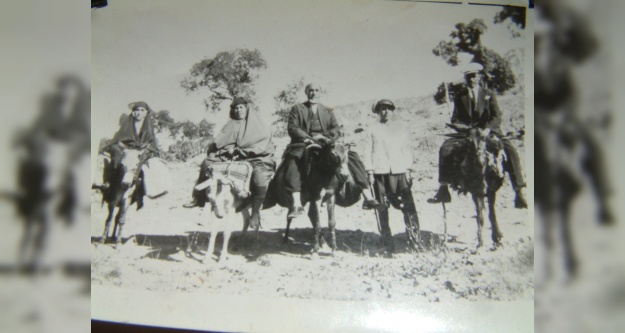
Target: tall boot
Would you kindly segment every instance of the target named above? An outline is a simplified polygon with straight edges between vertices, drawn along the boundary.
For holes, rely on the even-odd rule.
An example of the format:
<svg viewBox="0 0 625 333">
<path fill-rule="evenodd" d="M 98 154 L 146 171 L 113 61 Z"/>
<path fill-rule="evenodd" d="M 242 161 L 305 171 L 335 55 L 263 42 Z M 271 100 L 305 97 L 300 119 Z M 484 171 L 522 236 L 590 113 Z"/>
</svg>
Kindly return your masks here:
<svg viewBox="0 0 625 333">
<path fill-rule="evenodd" d="M 268 186 L 257 186 L 252 188 L 252 196 L 251 200 L 252 212 L 250 220 L 250 226 L 252 229 L 256 229 L 260 227 L 260 210 L 264 201 L 267 191 Z"/>
<path fill-rule="evenodd" d="M 434 197 L 427 200 L 428 203 L 447 203 L 451 202 L 451 195 L 448 188 L 448 185 L 440 185 L 439 189 L 435 196 Z"/>
</svg>

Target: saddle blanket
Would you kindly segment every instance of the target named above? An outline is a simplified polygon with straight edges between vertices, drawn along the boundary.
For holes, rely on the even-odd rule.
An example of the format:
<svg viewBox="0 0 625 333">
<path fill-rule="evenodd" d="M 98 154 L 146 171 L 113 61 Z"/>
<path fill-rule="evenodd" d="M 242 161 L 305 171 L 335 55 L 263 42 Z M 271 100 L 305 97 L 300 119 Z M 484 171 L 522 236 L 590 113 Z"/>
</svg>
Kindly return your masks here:
<svg viewBox="0 0 625 333">
<path fill-rule="evenodd" d="M 146 195 L 150 198 L 154 198 L 166 194 L 171 189 L 172 185 L 169 169 L 165 161 L 159 158 L 151 158 L 143 165 L 142 170 L 144 174 L 144 187 Z"/>
<path fill-rule="evenodd" d="M 250 185 L 253 170 L 253 166 L 249 162 L 243 161 L 221 162 L 206 161 L 205 163 L 209 163 L 210 170 L 211 168 L 214 174 L 219 173 L 232 182 L 234 186 L 240 191 L 249 195 Z"/>
</svg>

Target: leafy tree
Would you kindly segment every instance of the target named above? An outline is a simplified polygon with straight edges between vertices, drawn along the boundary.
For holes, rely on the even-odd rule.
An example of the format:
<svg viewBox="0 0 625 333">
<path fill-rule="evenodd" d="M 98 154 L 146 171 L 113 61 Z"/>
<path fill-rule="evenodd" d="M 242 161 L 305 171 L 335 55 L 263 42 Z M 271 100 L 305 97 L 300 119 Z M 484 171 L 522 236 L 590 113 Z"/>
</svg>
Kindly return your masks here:
<svg viewBox="0 0 625 333">
<path fill-rule="evenodd" d="M 446 99 L 445 95 L 446 93 L 444 84 L 447 84 L 447 92 L 449 95 L 449 101 L 452 102 L 457 94 L 463 89 L 467 89 L 466 88 L 463 83 L 441 83 L 438 87 L 434 97 L 435 102 L 440 105 L 446 103 Z"/>
<path fill-rule="evenodd" d="M 482 19 L 474 19 L 469 24 L 459 23 L 455 25 L 455 30 L 450 33 L 451 40 L 445 41 L 441 41 L 433 50 L 434 55 L 442 57 L 450 66 L 455 66 L 459 65 L 459 55 L 464 53 L 474 56 L 472 61 L 482 64 L 485 69 L 485 75 L 484 80 L 487 86 L 499 93 L 503 93 L 515 86 L 515 77 L 508 61 L 496 52 L 482 45 L 481 41 L 481 37 L 488 28 Z"/>
<path fill-rule="evenodd" d="M 521 30 L 525 30 L 526 18 L 526 8 L 517 6 L 503 6 L 503 9 L 496 14 L 494 18 L 494 24 L 500 24 L 504 22 L 509 18 L 511 23 L 508 26 L 508 28 L 511 32 L 514 38 L 521 36 Z"/>
<path fill-rule="evenodd" d="M 209 94 L 208 98 L 204 100 L 205 107 L 215 112 L 219 111 L 221 102 L 232 99 L 237 96 L 244 97 L 253 100 L 256 92 L 254 86 L 258 78 L 260 70 L 266 68 L 267 64 L 258 50 L 238 49 L 232 52 L 226 51 L 220 52 L 212 58 L 202 60 L 191 67 L 190 74 L 181 81 L 181 86 L 188 93 L 197 91 L 204 88 L 208 90 Z"/>
<path fill-rule="evenodd" d="M 180 124 L 181 125 L 181 129 L 184 136 L 189 139 L 194 139 L 198 137 L 198 134 L 199 126 L 190 121 L 185 121 Z"/>
<path fill-rule="evenodd" d="M 291 107 L 297 103 L 300 99 L 300 97 L 304 89 L 305 83 L 304 78 L 300 77 L 287 85 L 287 87 L 278 93 L 274 98 L 276 110 L 273 114 L 277 119 L 273 122 L 274 134 L 277 137 L 284 137 L 287 133 L 286 125 L 288 120 L 288 117 Z"/>
<path fill-rule="evenodd" d="M 213 137 L 215 124 L 214 123 L 210 123 L 206 120 L 204 119 L 199 123 L 198 130 L 198 136 L 201 138 L 209 138 Z"/>
<path fill-rule="evenodd" d="M 162 130 L 166 128 L 171 130 L 172 127 L 175 126 L 175 120 L 170 116 L 170 112 L 167 110 L 160 110 L 162 111 L 155 112 L 153 116 L 156 123 L 156 128 L 155 128 L 158 132 L 162 132 Z"/>
</svg>

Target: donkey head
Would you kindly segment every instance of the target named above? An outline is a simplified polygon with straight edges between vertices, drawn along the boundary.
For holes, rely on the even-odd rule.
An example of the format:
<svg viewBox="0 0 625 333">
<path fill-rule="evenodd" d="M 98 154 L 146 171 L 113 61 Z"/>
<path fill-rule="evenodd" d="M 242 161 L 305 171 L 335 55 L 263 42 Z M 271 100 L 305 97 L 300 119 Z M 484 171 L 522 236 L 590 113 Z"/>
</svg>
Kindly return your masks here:
<svg viewBox="0 0 625 333">
<path fill-rule="evenodd" d="M 312 149 L 318 149 L 319 157 L 319 166 L 324 175 L 330 175 L 336 174 L 336 171 L 346 175 L 349 173 L 347 167 L 348 154 L 349 150 L 347 146 L 336 142 L 332 142 L 322 146 L 318 146 Z"/>
<path fill-rule="evenodd" d="M 464 160 L 461 165 L 462 169 L 467 181 L 467 186 L 471 192 L 484 195 L 486 192 L 488 179 L 486 175 L 493 174 L 503 178 L 503 160 L 504 156 L 503 151 L 503 141 L 496 135 L 491 133 L 486 135 L 486 131 L 478 128 L 472 128 L 467 131 L 466 144 L 466 152 Z"/>
<path fill-rule="evenodd" d="M 470 192 L 482 195 L 486 195 L 486 186 L 487 186 L 484 175 L 485 173 L 487 164 L 485 135 L 484 131 L 478 128 L 471 128 L 466 132 L 465 151 L 465 155 L 461 167 L 464 175 L 467 188 Z"/>
<path fill-rule="evenodd" d="M 226 178 L 225 176 L 218 172 L 213 172 L 212 168 L 207 168 L 206 173 L 209 178 L 194 188 L 205 192 L 206 199 L 210 204 L 213 212 L 218 218 L 222 218 L 234 204 L 234 200 L 236 200 L 236 196 L 233 192 L 233 186 L 232 181 Z"/>
<path fill-rule="evenodd" d="M 111 145 L 108 150 L 111 156 L 111 164 L 114 170 L 118 171 L 117 174 L 123 174 L 121 181 L 122 187 L 126 189 L 131 187 L 136 181 L 139 174 L 140 162 L 142 158 L 142 152 L 137 150 L 125 149 L 119 145 Z"/>
</svg>

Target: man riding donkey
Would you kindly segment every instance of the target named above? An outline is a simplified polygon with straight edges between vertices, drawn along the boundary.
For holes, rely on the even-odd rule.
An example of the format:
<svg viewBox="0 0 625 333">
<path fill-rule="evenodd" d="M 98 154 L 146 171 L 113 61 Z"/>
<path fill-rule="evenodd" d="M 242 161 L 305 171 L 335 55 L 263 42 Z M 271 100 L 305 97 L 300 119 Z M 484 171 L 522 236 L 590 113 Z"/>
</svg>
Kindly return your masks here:
<svg viewBox="0 0 625 333">
<path fill-rule="evenodd" d="M 392 101 L 384 99 L 377 102 L 372 111 L 379 116 L 378 122 L 370 128 L 370 132 L 366 137 L 366 141 L 364 153 L 364 164 L 377 201 L 384 203 L 377 211 L 381 236 L 386 250 L 386 257 L 391 258 L 395 250 L 389 222 L 388 202 L 393 207 L 400 210 L 403 214 L 409 246 L 414 250 L 419 250 L 419 223 L 415 205 L 411 190 L 412 182 L 411 176 L 413 160 L 410 142 L 409 133 L 402 122 L 392 113 L 396 108 Z"/>
<path fill-rule="evenodd" d="M 319 155 L 313 151 L 308 150 L 307 147 L 313 145 L 324 147 L 331 145 L 339 138 L 339 125 L 333 112 L 319 102 L 321 90 L 318 84 L 310 83 L 305 88 L 307 102 L 293 106 L 289 115 L 287 127 L 291 142 L 283 154 L 283 160 L 270 187 L 264 206 L 266 209 L 278 202 L 289 208 L 287 219 L 296 218 L 304 212 L 302 202 L 320 201 L 319 192 L 315 190 L 320 183 L 311 170 L 319 165 Z M 380 203 L 367 193 L 369 186 L 365 170 L 357 154 L 351 154 L 348 162 L 350 171 L 356 186 L 360 187 L 365 198 L 362 209 L 371 209 L 379 207 Z M 332 184 L 324 184 L 326 192 L 324 200 L 332 196 Z"/>
<path fill-rule="evenodd" d="M 520 158 L 516 149 L 508 139 L 504 138 L 501 129 L 502 113 L 499 107 L 495 94 L 483 86 L 483 65 L 476 63 L 469 63 L 463 71 L 466 88 L 460 91 L 454 99 L 454 107 L 451 122 L 454 126 L 465 127 L 476 127 L 501 137 L 508 162 L 507 168 L 515 195 L 515 208 L 527 208 L 527 202 L 523 190 L 526 185 L 523 175 Z M 458 151 L 463 149 L 463 138 L 449 138 L 442 145 L 439 152 L 439 190 L 433 198 L 428 199 L 428 203 L 446 203 L 451 202 L 451 195 L 448 188 L 449 183 L 459 171 L 461 161 L 457 161 Z"/>
</svg>

